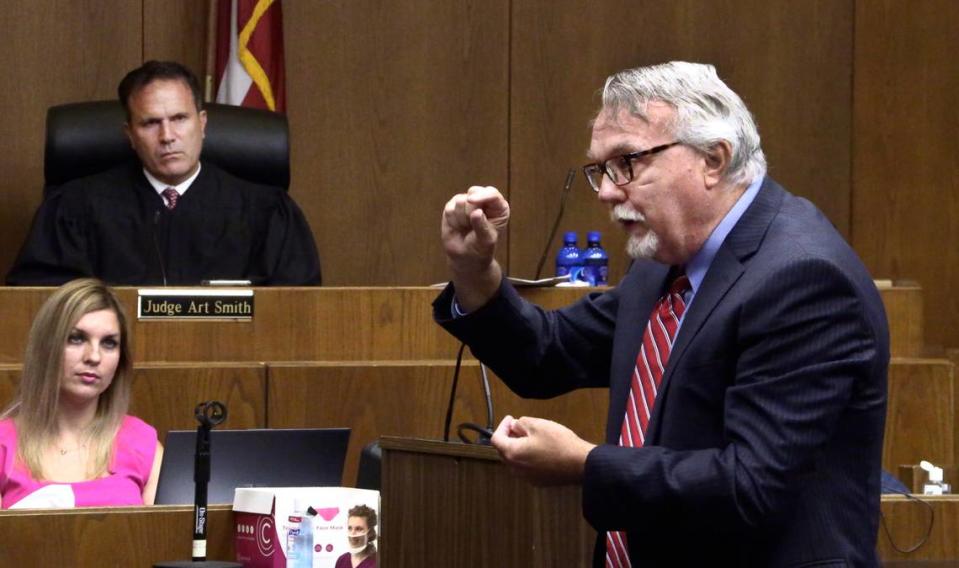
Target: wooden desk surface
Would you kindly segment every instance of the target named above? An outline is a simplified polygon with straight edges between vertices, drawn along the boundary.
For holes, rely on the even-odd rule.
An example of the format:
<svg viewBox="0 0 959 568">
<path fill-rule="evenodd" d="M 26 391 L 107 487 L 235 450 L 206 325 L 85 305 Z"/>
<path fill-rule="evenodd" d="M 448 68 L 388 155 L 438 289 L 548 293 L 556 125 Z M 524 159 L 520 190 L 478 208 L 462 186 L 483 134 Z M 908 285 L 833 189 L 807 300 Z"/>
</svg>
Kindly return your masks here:
<svg viewBox="0 0 959 568">
<path fill-rule="evenodd" d="M 434 287 L 366 287 L 344 288 L 321 287 L 317 288 L 255 288 L 255 316 L 252 322 L 204 321 L 132 321 L 136 362 L 217 361 L 233 362 L 454 359 L 459 344 L 433 322 L 431 304 L 438 292 Z M 5 324 L 0 332 L 0 364 L 21 362 L 28 330 L 36 311 L 54 288 L 21 287 L 0 287 L 0 308 Z M 891 321 L 893 356 L 920 356 L 922 343 L 921 290 L 912 284 L 879 287 Z M 561 307 L 573 302 L 590 289 L 580 288 L 536 288 L 521 291 L 525 297 L 547 308 Z M 131 316 L 136 316 L 137 288 L 118 288 L 118 294 Z"/>
<path fill-rule="evenodd" d="M 0 511 L 0 566 L 141 567 L 148 567 L 157 562 L 189 558 L 192 532 L 192 506 L 156 506 L 52 510 Z M 901 496 L 883 496 L 882 513 L 889 533 L 900 548 L 911 547 L 920 542 L 929 529 L 929 538 L 912 553 L 897 553 L 882 527 L 878 536 L 878 550 L 884 564 L 892 566 L 947 566 L 959 559 L 959 494 L 939 497 L 922 497 L 931 507 L 925 505 Z M 229 505 L 212 505 L 208 514 L 208 559 L 233 560 L 235 556 L 233 537 L 233 515 Z M 568 491 L 561 499 L 570 509 L 570 515 L 578 515 L 580 505 L 578 491 Z M 554 525 L 553 530 L 569 529 L 568 525 Z M 391 501 L 384 495 L 383 505 Z M 509 484 L 516 481 L 507 477 Z"/>
<path fill-rule="evenodd" d="M 193 520 L 193 506 L 156 506 L 152 507 L 129 507 L 50 510 L 0 511 L 0 567 L 149 567 L 160 561 L 190 560 Z M 208 560 L 235 560 L 232 506 L 212 505 L 208 513 Z"/>
</svg>

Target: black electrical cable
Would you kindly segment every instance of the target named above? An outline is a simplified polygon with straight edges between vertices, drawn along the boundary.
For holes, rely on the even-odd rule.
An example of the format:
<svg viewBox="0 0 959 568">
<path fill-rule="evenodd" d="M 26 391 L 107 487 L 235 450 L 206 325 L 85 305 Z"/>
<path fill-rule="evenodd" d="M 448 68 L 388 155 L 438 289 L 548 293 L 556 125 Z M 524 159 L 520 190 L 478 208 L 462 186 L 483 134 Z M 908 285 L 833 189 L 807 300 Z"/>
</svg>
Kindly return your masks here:
<svg viewBox="0 0 959 568">
<path fill-rule="evenodd" d="M 481 374 L 481 385 L 483 390 L 487 413 L 487 424 L 485 428 L 475 423 L 469 422 L 459 424 L 457 428 L 457 436 L 464 443 L 489 445 L 493 432 L 494 414 L 490 386 L 486 367 L 481 362 L 480 366 Z M 465 344 L 464 342 L 459 350 L 454 371 L 450 395 L 444 426 L 444 441 L 449 442 L 450 430 L 453 410 Z M 475 439 L 467 436 L 466 432 L 474 432 L 476 435 Z"/>
<path fill-rule="evenodd" d="M 490 387 L 488 377 L 487 370 L 484 364 L 480 363 L 481 377 L 481 386 L 483 390 L 487 413 L 487 425 L 485 428 L 475 423 L 469 422 L 463 423 L 458 426 L 457 434 L 462 443 L 473 444 L 489 445 L 493 434 L 493 427 L 494 417 Z M 476 435 L 475 439 L 466 435 L 467 432 L 474 432 Z"/>
<path fill-rule="evenodd" d="M 461 343 L 458 353 L 455 366 L 449 400 L 444 425 L 444 441 L 449 443 L 450 428 L 459 374 L 463 355 L 466 345 L 465 343 Z"/>
<path fill-rule="evenodd" d="M 903 554 L 908 554 L 914 552 L 925 544 L 931 535 L 935 519 L 935 511 L 933 507 L 929 502 L 919 498 L 907 492 L 896 491 L 896 493 L 903 495 L 908 499 L 925 505 L 929 511 L 927 527 L 925 533 L 919 541 L 914 545 L 904 549 L 899 547 L 894 540 L 890 532 L 886 522 L 885 516 L 880 509 L 880 519 L 882 528 L 894 550 Z"/>
</svg>

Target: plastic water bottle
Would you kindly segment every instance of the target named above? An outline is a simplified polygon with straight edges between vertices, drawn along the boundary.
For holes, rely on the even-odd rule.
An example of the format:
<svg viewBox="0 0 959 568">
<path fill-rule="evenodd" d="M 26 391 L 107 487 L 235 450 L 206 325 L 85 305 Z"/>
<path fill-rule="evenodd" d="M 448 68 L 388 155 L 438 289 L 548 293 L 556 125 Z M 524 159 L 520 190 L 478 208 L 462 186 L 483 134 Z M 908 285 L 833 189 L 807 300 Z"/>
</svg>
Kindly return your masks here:
<svg viewBox="0 0 959 568">
<path fill-rule="evenodd" d="M 556 258 L 556 276 L 570 275 L 570 281 L 580 280 L 583 267 L 581 251 L 577 246 L 577 236 L 576 232 L 570 231 L 564 234 L 564 245 L 559 251 Z"/>
<path fill-rule="evenodd" d="M 304 500 L 297 498 L 294 502 L 294 513 L 287 518 L 289 522 L 287 536 L 287 568 L 313 568 L 313 533 L 312 520 L 306 511 L 308 507 Z"/>
<path fill-rule="evenodd" d="M 587 235 L 587 248 L 583 250 L 582 255 L 584 267 L 583 269 L 584 279 L 588 282 L 590 286 L 604 286 L 608 284 L 608 255 L 601 245 L 601 235 L 599 231 L 590 231 Z"/>
</svg>

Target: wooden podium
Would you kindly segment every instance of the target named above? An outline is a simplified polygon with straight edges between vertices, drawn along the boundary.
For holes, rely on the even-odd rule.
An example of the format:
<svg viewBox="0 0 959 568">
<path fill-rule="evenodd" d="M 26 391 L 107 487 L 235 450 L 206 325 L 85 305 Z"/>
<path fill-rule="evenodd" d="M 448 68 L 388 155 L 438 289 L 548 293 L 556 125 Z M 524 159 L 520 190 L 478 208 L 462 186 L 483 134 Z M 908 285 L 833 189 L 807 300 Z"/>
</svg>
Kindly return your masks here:
<svg viewBox="0 0 959 568">
<path fill-rule="evenodd" d="M 596 533 L 583 519 L 581 511 L 581 491 L 579 487 L 536 488 L 511 473 L 491 447 L 427 440 L 383 437 L 381 441 L 382 455 L 381 503 L 382 507 L 380 564 L 391 568 L 433 566 L 482 567 L 502 566 L 531 567 L 590 567 Z"/>
<path fill-rule="evenodd" d="M 381 520 L 380 565 L 391 568 L 433 566 L 480 567 L 589 567 L 596 534 L 581 516 L 581 492 L 579 487 L 535 488 L 512 474 L 490 447 L 405 438 L 383 437 L 380 441 L 382 451 Z M 878 550 L 884 566 L 959 566 L 959 542 L 955 537 L 959 528 L 959 495 L 921 496 L 933 509 L 903 497 L 886 495 L 881 499 L 885 527 L 878 534 Z M 902 547 L 922 546 L 910 553 L 896 551 L 892 540 Z"/>
</svg>

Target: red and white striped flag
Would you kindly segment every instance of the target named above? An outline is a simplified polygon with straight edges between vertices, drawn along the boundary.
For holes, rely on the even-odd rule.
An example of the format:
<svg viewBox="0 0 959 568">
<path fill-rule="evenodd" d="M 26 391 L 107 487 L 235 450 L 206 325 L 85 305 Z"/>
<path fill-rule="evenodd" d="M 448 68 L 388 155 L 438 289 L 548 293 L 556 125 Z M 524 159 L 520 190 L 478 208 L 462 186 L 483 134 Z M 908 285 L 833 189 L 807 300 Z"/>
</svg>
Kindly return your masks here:
<svg viewBox="0 0 959 568">
<path fill-rule="evenodd" d="M 278 112 L 285 112 L 284 59 L 281 0 L 218 0 L 217 13 L 215 76 L 217 80 L 216 102 L 242 106 L 266 109 Z"/>
</svg>

